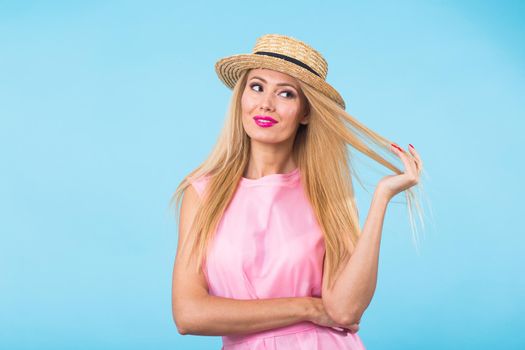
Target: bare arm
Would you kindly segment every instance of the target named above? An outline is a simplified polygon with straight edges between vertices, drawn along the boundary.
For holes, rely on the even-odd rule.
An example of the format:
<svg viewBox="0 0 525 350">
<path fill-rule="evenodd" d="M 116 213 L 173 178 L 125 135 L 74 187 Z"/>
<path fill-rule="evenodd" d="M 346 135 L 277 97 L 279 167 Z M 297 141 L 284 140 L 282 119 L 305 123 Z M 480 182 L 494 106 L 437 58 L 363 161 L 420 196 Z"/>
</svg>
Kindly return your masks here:
<svg viewBox="0 0 525 350">
<path fill-rule="evenodd" d="M 352 255 L 344 265 L 340 276 L 338 276 L 332 289 L 328 290 L 327 283 L 323 280 L 322 294 L 327 312 L 335 320 L 343 324 L 358 322 L 371 301 L 376 287 L 378 266 L 378 261 L 383 222 L 388 203 L 395 195 L 417 184 L 423 165 L 421 158 L 412 145 L 408 148 L 410 152 L 406 152 L 396 144 L 392 143 L 390 149 L 403 161 L 405 168 L 400 174 L 384 176 L 376 188 L 368 215 L 360 237 Z"/>
<path fill-rule="evenodd" d="M 370 303 L 376 288 L 378 265 L 382 228 L 386 210 L 390 197 L 378 188 L 374 193 L 369 212 L 360 237 L 353 253 L 342 269 L 332 289 L 328 290 L 325 282 L 323 280 L 323 301 L 328 312 L 333 319 L 342 324 L 347 324 L 356 323 L 360 321 L 362 315 Z"/>
<path fill-rule="evenodd" d="M 209 295 L 206 280 L 202 271 L 194 272 L 195 268 L 191 265 L 186 269 L 189 247 L 185 247 L 183 243 L 197 209 L 200 199 L 194 188 L 190 186 L 185 192 L 181 207 L 179 233 L 179 240 L 173 273 L 172 292 L 172 312 L 174 320 L 180 334 L 211 335 L 221 335 L 251 333 L 285 326 L 308 320 L 315 315 L 312 301 L 310 297 L 279 298 L 252 300 L 241 300 L 218 297 Z"/>
<path fill-rule="evenodd" d="M 309 304 L 307 297 L 265 299 L 251 300 L 240 300 L 211 296 L 201 298 L 196 298 L 186 304 L 187 312 L 179 329 L 180 334 L 208 335 L 217 336 L 252 333 L 287 326 L 308 320 Z"/>
</svg>

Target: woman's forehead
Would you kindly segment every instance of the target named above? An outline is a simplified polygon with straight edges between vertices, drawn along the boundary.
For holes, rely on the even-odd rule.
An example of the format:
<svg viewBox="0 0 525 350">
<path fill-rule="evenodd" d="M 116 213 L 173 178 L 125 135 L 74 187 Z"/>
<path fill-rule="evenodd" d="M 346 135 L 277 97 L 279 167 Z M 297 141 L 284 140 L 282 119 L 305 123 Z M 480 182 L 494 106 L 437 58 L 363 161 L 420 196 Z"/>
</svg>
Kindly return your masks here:
<svg viewBox="0 0 525 350">
<path fill-rule="evenodd" d="M 292 76 L 282 72 L 270 69 L 262 68 L 255 68 L 250 70 L 248 77 L 249 78 L 257 77 L 262 78 L 265 80 L 277 83 L 282 82 L 297 83 L 297 79 Z"/>
</svg>

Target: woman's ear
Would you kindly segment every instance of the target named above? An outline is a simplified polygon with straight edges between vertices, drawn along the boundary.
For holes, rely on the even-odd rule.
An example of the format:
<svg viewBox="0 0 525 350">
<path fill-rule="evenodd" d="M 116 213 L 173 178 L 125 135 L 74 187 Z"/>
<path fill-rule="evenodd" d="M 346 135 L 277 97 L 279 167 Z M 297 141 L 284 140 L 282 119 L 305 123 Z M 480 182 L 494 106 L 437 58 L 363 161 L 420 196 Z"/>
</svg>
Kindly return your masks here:
<svg viewBox="0 0 525 350">
<path fill-rule="evenodd" d="M 306 115 L 301 119 L 300 124 L 301 124 L 305 125 L 309 123 L 309 115 Z"/>
<path fill-rule="evenodd" d="M 300 123 L 305 125 L 309 123 L 310 115 L 310 109 L 308 101 L 306 104 L 305 112 L 303 117 L 300 122 Z"/>
</svg>

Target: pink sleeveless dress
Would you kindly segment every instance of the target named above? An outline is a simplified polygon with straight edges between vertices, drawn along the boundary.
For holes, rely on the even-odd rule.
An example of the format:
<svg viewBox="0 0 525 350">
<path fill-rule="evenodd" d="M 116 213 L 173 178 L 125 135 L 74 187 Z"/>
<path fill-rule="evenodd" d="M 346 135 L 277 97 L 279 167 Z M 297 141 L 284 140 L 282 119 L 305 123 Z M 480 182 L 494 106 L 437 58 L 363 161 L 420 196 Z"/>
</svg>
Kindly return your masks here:
<svg viewBox="0 0 525 350">
<path fill-rule="evenodd" d="M 272 174 L 256 179 L 241 178 L 235 195 L 220 221 L 212 243 L 209 248 L 203 270 L 206 276 L 210 295 L 236 299 L 257 299 L 312 296 L 321 297 L 322 287 L 323 260 L 325 251 L 324 239 L 309 202 L 302 188 L 299 167 L 291 172 L 284 174 Z M 324 327 L 305 321 L 288 326 L 250 334 L 223 336 L 223 350 L 295 350 L 366 349 L 357 333 L 345 335 L 329 327 Z M 202 198 L 208 178 L 203 177 L 191 183 Z"/>
</svg>

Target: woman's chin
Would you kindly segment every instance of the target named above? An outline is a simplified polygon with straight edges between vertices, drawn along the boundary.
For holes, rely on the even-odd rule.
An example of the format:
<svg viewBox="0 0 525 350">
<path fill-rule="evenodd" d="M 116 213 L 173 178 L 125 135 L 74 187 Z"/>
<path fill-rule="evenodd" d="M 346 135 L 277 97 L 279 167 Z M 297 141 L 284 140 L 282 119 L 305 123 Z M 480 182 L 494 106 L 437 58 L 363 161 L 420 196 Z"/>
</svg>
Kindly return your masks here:
<svg viewBox="0 0 525 350">
<path fill-rule="evenodd" d="M 252 142 L 256 142 L 262 144 L 279 144 L 286 140 L 276 137 L 272 135 L 252 135 L 254 136 L 250 136 L 250 138 Z"/>
</svg>

